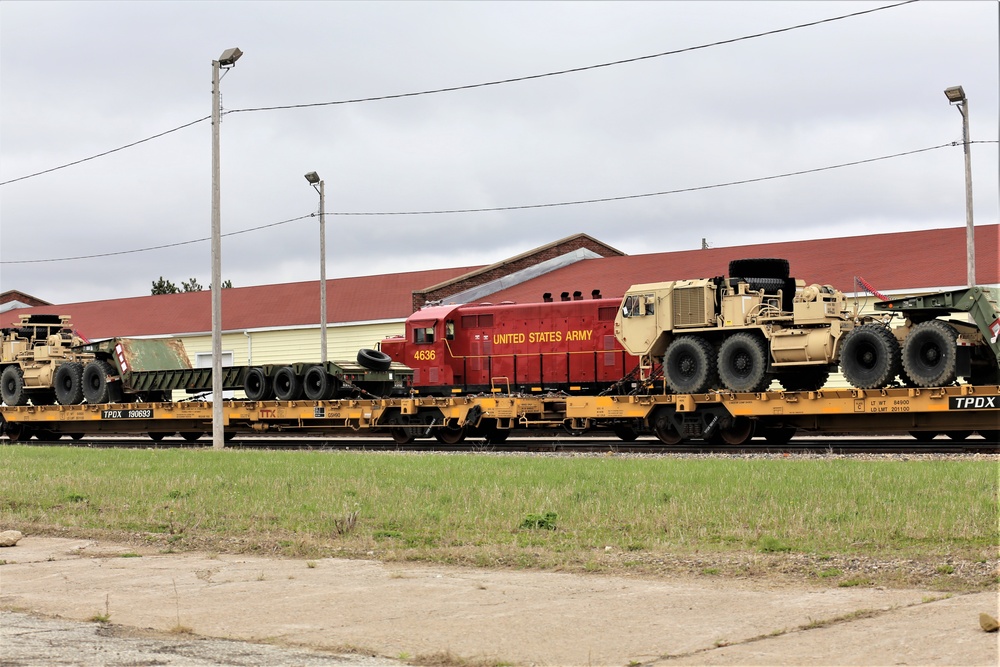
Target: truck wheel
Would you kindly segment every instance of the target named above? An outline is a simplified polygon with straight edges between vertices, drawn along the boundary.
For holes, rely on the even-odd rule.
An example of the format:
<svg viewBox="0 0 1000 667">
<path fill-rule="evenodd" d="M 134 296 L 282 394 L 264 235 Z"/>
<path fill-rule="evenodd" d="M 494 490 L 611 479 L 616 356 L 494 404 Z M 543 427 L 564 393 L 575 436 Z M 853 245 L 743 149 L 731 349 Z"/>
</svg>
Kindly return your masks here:
<svg viewBox="0 0 1000 667">
<path fill-rule="evenodd" d="M 56 401 L 56 395 L 53 389 L 37 389 L 29 393 L 29 397 L 33 405 L 38 406 L 53 405 Z"/>
<path fill-rule="evenodd" d="M 761 392 L 771 383 L 767 371 L 767 351 L 765 341 L 758 336 L 745 332 L 740 332 L 729 337 L 722 343 L 718 356 L 718 373 L 723 386 L 737 392 Z"/>
<path fill-rule="evenodd" d="M 918 387 L 940 387 L 952 384 L 956 380 L 957 356 L 957 331 L 949 324 L 940 320 L 931 320 L 917 324 L 904 340 L 902 350 L 902 364 L 906 374 Z"/>
<path fill-rule="evenodd" d="M 900 346 L 897 340 L 886 327 L 875 323 L 863 325 L 848 332 L 844 337 L 840 357 L 840 363 L 843 374 L 851 386 L 862 389 L 873 389 L 888 386 L 902 370 Z"/>
<path fill-rule="evenodd" d="M 293 367 L 286 366 L 279 369 L 275 374 L 273 381 L 274 393 L 278 401 L 293 401 L 302 398 L 302 387 L 301 378 L 297 376 Z"/>
<path fill-rule="evenodd" d="M 752 277 L 786 279 L 790 276 L 790 267 L 787 259 L 771 258 L 751 258 L 731 260 L 729 264 L 729 277 Z"/>
<path fill-rule="evenodd" d="M 365 368 L 375 371 L 386 371 L 390 369 L 391 363 L 391 358 L 386 354 L 378 350 L 368 349 L 360 349 L 357 355 L 357 363 Z"/>
<path fill-rule="evenodd" d="M 270 400 L 274 396 L 272 383 L 262 368 L 257 367 L 253 367 L 248 370 L 244 380 L 244 390 L 248 400 L 253 401 L 261 401 Z"/>
<path fill-rule="evenodd" d="M 404 445 L 412 443 L 416 438 L 411 429 L 403 428 L 399 427 L 390 429 L 390 435 L 395 443 L 398 445 Z"/>
<path fill-rule="evenodd" d="M 8 366 L 0 375 L 0 395 L 7 406 L 23 406 L 28 404 L 28 397 L 24 387 L 23 373 L 18 366 Z"/>
<path fill-rule="evenodd" d="M 451 445 L 457 445 L 465 440 L 467 434 L 465 428 L 461 426 L 455 427 L 446 426 L 434 430 L 434 435 L 435 439 L 442 444 Z"/>
<path fill-rule="evenodd" d="M 755 426 L 754 422 L 748 418 L 743 416 L 724 420 L 725 424 L 715 433 L 712 439 L 714 445 L 715 439 L 720 444 L 731 446 L 742 446 L 750 442 L 754 436 Z"/>
<path fill-rule="evenodd" d="M 303 388 L 306 398 L 310 400 L 322 401 L 332 399 L 337 390 L 339 382 L 335 377 L 327 373 L 325 367 L 320 365 L 315 365 L 308 369 L 303 379 Z"/>
<path fill-rule="evenodd" d="M 78 362 L 69 362 L 59 366 L 54 377 L 54 386 L 56 399 L 60 405 L 75 405 L 83 402 L 83 364 Z"/>
<path fill-rule="evenodd" d="M 663 366 L 666 381 L 676 394 L 694 394 L 706 392 L 717 384 L 716 356 L 712 346 L 702 338 L 694 336 L 683 336 L 674 340 L 667 349 L 664 359 Z"/>
<path fill-rule="evenodd" d="M 819 365 L 812 367 L 803 367 L 778 373 L 777 379 L 785 391 L 817 391 L 825 385 L 829 377 L 830 372 L 826 365 Z"/>
<path fill-rule="evenodd" d="M 116 383 L 108 383 L 107 377 L 115 375 L 114 368 L 108 363 L 102 360 L 95 360 L 88 363 L 84 368 L 82 382 L 84 396 L 88 404 L 102 404 L 121 401 L 121 394 L 120 387 L 115 387 Z"/>
<path fill-rule="evenodd" d="M 787 445 L 796 433 L 797 429 L 793 426 L 787 427 L 764 427 L 761 432 L 768 445 L 781 447 Z"/>
</svg>

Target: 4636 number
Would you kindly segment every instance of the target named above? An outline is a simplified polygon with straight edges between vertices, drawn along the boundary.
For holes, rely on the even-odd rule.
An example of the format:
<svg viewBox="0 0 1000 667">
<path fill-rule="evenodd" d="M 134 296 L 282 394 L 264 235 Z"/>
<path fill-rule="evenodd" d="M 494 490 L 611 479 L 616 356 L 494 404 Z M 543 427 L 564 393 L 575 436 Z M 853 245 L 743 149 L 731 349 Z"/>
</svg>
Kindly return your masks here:
<svg viewBox="0 0 1000 667">
<path fill-rule="evenodd" d="M 430 361 L 436 359 L 436 351 L 432 349 L 427 350 L 417 350 L 414 354 L 414 358 L 419 361 Z"/>
</svg>

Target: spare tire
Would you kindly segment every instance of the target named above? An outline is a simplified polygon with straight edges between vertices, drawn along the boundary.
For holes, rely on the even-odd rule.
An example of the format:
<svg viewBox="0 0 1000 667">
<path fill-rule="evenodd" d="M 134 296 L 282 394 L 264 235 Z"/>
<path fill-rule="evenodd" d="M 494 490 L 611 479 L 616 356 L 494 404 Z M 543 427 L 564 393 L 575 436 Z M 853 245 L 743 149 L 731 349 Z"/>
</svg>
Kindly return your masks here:
<svg viewBox="0 0 1000 667">
<path fill-rule="evenodd" d="M 358 351 L 357 359 L 357 363 L 370 370 L 377 371 L 388 371 L 391 365 L 391 358 L 381 351 L 372 349 L 362 349 Z"/>
<path fill-rule="evenodd" d="M 773 258 L 751 258 L 731 260 L 729 264 L 729 276 L 734 277 L 749 277 L 787 279 L 790 275 L 790 267 L 787 259 Z"/>
</svg>

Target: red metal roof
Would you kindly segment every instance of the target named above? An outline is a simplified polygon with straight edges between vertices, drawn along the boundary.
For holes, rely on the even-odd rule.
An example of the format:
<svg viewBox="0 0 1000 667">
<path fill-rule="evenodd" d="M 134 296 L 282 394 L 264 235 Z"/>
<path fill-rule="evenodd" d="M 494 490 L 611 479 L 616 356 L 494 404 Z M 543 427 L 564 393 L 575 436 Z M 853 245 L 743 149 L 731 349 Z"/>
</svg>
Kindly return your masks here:
<svg viewBox="0 0 1000 667">
<path fill-rule="evenodd" d="M 854 276 L 864 277 L 878 291 L 941 288 L 966 284 L 965 227 L 944 229 L 672 252 L 584 260 L 490 295 L 485 301 L 536 302 L 548 291 L 557 301 L 561 292 L 581 291 L 586 299 L 597 288 L 605 298 L 619 298 L 633 284 L 726 275 L 730 259 L 757 257 L 777 257 L 789 259 L 792 276 L 833 286 L 845 292 L 854 292 Z M 200 333 L 211 331 L 211 294 L 207 291 L 10 310 L 4 313 L 1 322 L 5 327 L 17 321 L 19 313 L 42 312 L 72 316 L 75 328 L 89 339 L 130 336 Z M 333 323 L 406 318 L 412 311 L 411 293 L 482 268 L 478 266 L 328 280 L 328 322 Z M 317 325 L 319 296 L 318 281 L 223 289 L 223 331 Z M 998 261 L 1000 224 L 975 227 L 977 284 L 1000 284 Z"/>
<path fill-rule="evenodd" d="M 2 325 L 7 326 L 17 321 L 21 313 L 43 312 L 71 316 L 74 328 L 82 335 L 92 340 L 121 336 L 136 336 L 211 332 L 211 291 L 158 295 L 11 310 L 3 314 Z M 464 274 L 480 267 L 474 266 L 329 280 L 327 290 L 328 321 L 332 323 L 404 318 L 412 311 L 411 291 Z M 222 329 L 226 331 L 311 325 L 319 323 L 319 281 L 292 283 L 222 289 Z"/>
<path fill-rule="evenodd" d="M 585 260 L 495 293 L 482 300 L 497 303 L 504 300 L 519 302 L 540 301 L 547 291 L 557 301 L 563 292 L 581 291 L 584 298 L 591 298 L 591 291 L 598 288 L 604 298 L 620 298 L 631 285 L 636 284 L 727 275 L 729 260 L 758 257 L 788 258 L 792 276 L 813 283 L 830 284 L 843 292 L 855 292 L 854 276 L 863 277 L 878 291 L 942 288 L 967 285 L 966 246 L 966 228 L 962 227 L 853 237 L 694 250 Z M 975 227 L 977 284 L 999 284 L 998 245 L 1000 225 L 984 225 Z"/>
</svg>

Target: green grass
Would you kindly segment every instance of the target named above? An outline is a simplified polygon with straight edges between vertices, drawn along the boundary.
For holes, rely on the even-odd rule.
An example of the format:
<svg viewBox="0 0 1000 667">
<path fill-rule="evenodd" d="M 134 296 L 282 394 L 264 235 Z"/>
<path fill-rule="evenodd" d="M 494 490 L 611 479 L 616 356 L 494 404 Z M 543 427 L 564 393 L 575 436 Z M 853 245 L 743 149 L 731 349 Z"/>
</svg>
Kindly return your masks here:
<svg viewBox="0 0 1000 667">
<path fill-rule="evenodd" d="M 168 547 L 271 552 L 308 558 L 341 554 L 493 566 L 566 567 L 595 571 L 606 568 L 608 554 L 624 553 L 629 563 L 640 565 L 659 554 L 753 553 L 779 557 L 792 553 L 932 559 L 935 563 L 997 558 L 997 465 L 995 461 L 958 460 L 884 461 L 785 459 L 570 457 L 539 457 L 337 452 L 286 452 L 231 450 L 100 450 L 16 445 L 0 447 L 0 524 L 31 533 L 60 531 L 81 535 L 129 535 Z"/>
</svg>

